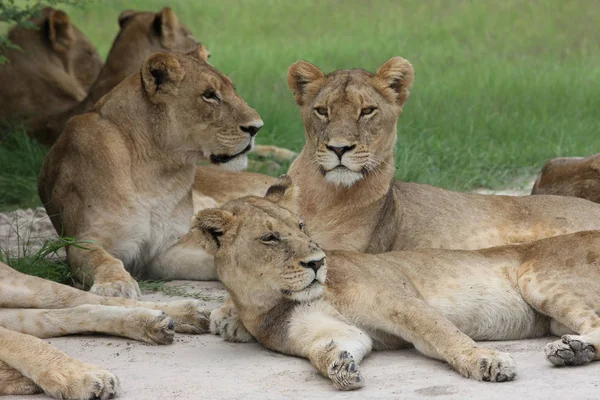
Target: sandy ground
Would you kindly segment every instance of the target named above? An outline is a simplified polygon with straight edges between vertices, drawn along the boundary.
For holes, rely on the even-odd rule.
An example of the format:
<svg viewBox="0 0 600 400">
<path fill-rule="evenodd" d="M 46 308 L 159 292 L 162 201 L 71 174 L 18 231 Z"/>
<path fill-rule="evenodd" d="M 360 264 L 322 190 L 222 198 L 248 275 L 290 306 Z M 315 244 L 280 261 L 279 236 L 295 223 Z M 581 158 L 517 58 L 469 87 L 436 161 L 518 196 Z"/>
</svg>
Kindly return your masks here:
<svg viewBox="0 0 600 400">
<path fill-rule="evenodd" d="M 151 346 L 121 338 L 95 336 L 68 337 L 48 339 L 50 343 L 78 359 L 105 367 L 119 376 L 122 386 L 121 399 L 152 399 L 181 400 L 206 398 L 211 399 L 335 399 L 339 398 L 360 399 L 465 399 L 469 398 L 504 399 L 600 399 L 600 363 L 574 368 L 555 368 L 550 365 L 543 354 L 543 346 L 555 337 L 532 340 L 485 343 L 489 348 L 510 352 L 518 363 L 518 375 L 515 381 L 506 383 L 482 383 L 461 377 L 446 364 L 423 357 L 413 350 L 405 350 L 373 353 L 360 365 L 367 387 L 355 392 L 337 392 L 328 380 L 318 375 L 308 361 L 271 352 L 256 344 L 232 344 L 210 335 L 178 335 L 171 346 Z M 23 236 L 30 246 L 39 246 L 42 240 L 55 235 L 43 213 L 38 209 L 0 215 L 0 248 L 23 248 Z M 207 307 L 217 308 L 226 294 L 219 282 L 176 282 L 166 283 L 165 292 L 205 299 Z M 161 292 L 144 294 L 146 300 L 165 301 L 180 299 Z M 502 194 L 528 194 L 530 186 L 505 190 Z M 19 400 L 47 398 L 43 395 L 33 396 L 7 396 L 3 398 Z M 14 235 L 20 232 L 21 240 Z"/>
</svg>

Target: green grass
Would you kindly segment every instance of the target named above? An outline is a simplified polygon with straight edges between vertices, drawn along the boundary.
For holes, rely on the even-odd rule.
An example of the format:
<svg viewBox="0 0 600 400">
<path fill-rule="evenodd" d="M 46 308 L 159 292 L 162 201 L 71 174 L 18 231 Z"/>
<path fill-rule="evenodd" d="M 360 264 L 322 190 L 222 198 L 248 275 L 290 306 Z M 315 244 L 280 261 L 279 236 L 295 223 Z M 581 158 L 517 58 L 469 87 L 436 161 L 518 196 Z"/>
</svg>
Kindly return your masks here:
<svg viewBox="0 0 600 400">
<path fill-rule="evenodd" d="M 498 187 L 537 170 L 547 159 L 557 156 L 588 155 L 600 151 L 600 28 L 600 2 L 593 0 L 504 0 L 379 0 L 371 2 L 356 0 L 291 1 L 283 0 L 223 0 L 216 2 L 180 0 L 170 4 L 180 18 L 212 52 L 212 64 L 233 78 L 240 92 L 261 115 L 266 124 L 257 141 L 300 150 L 304 140 L 300 115 L 286 84 L 286 70 L 297 59 L 309 60 L 327 72 L 340 68 L 364 68 L 372 71 L 392 56 L 400 55 L 411 61 L 416 70 L 416 80 L 400 121 L 396 162 L 398 179 L 423 182 L 459 190 L 468 190 L 476 186 Z M 9 138 L 0 144 L 0 208 L 36 205 L 35 179 L 42 159 L 42 149 L 24 138 Z M 127 8 L 158 11 L 166 2 L 156 0 L 134 1 L 104 1 L 71 13 L 72 19 L 95 43 L 102 55 L 106 55 L 118 29 L 117 15 Z"/>
</svg>

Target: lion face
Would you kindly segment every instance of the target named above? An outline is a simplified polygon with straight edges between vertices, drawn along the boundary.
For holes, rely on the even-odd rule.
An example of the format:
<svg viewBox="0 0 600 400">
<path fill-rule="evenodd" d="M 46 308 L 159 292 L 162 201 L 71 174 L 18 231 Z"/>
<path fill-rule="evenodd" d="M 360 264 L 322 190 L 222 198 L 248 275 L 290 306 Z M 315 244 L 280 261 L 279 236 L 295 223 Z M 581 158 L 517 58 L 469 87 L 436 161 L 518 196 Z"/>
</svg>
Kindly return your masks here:
<svg viewBox="0 0 600 400">
<path fill-rule="evenodd" d="M 300 106 L 306 133 L 306 144 L 305 149 L 327 181 L 335 185 L 350 187 L 365 176 L 378 170 L 381 165 L 392 159 L 396 137 L 396 127 L 397 119 L 408 96 L 414 77 L 414 72 L 410 63 L 399 57 L 388 60 L 375 74 L 362 70 L 342 70 L 326 75 L 313 65 L 304 61 L 300 61 L 292 65 L 288 72 L 288 83 Z"/>
<path fill-rule="evenodd" d="M 193 220 L 191 232 L 202 247 L 214 255 L 219 278 L 232 294 L 238 298 L 246 296 L 265 296 L 265 301 L 283 297 L 297 301 L 308 301 L 321 297 L 326 277 L 326 265 L 325 254 L 310 238 L 305 231 L 302 223 L 296 215 L 275 203 L 286 197 L 291 185 L 289 178 L 284 178 L 270 188 L 265 198 L 251 196 L 231 201 L 219 209 L 210 209 L 199 212 Z"/>
<path fill-rule="evenodd" d="M 191 56 L 177 53 L 156 53 L 147 58 L 142 67 L 142 79 L 146 92 L 153 103 L 164 108 L 172 123 L 166 145 L 177 147 L 181 151 L 188 153 L 195 158 L 199 153 L 214 163 L 224 165 L 231 169 L 241 169 L 247 166 L 247 153 L 253 148 L 255 136 L 263 125 L 260 115 L 246 103 L 237 93 L 231 80 L 202 59 L 201 49 L 197 49 Z"/>
</svg>

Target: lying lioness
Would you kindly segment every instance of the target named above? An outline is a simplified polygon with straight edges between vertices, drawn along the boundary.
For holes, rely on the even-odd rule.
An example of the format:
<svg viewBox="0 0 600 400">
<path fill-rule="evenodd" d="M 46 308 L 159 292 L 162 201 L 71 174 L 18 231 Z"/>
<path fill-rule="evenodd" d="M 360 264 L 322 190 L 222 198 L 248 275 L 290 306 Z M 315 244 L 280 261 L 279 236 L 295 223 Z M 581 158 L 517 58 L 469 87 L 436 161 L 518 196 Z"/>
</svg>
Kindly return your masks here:
<svg viewBox="0 0 600 400">
<path fill-rule="evenodd" d="M 93 242 L 86 248 L 70 247 L 67 252 L 68 262 L 75 275 L 86 284 L 92 284 L 91 292 L 109 296 L 137 297 L 140 289 L 131 275 L 159 279 L 189 279 L 194 280 L 217 279 L 211 256 L 179 239 L 180 235 L 188 231 L 190 220 L 193 216 L 192 189 L 197 159 L 202 156 L 220 164 L 243 166 L 247 160 L 246 153 L 252 149 L 255 135 L 263 125 L 259 115 L 236 93 L 231 80 L 204 61 L 198 52 L 188 55 L 173 53 L 154 53 L 145 60 L 139 72 L 129 76 L 86 113 L 72 118 L 44 161 L 39 179 L 39 195 L 58 233 Z"/>
<path fill-rule="evenodd" d="M 2 48 L 2 53 L 10 62 L 0 65 L 0 120 L 24 120 L 31 129 L 42 126 L 50 115 L 66 110 L 83 100 L 103 65 L 102 60 L 95 48 L 85 35 L 71 23 L 69 16 L 65 12 L 47 7 L 42 11 L 42 15 L 31 20 L 35 28 L 15 27 L 9 31 L 8 37 L 19 49 Z"/>
<path fill-rule="evenodd" d="M 85 333 L 102 333 L 130 338 L 153 344 L 167 344 L 173 341 L 174 332 L 203 333 L 208 329 L 208 313 L 196 299 L 171 302 L 140 302 L 123 298 L 102 297 L 43 279 L 22 274 L 0 262 L 0 395 L 22 395 L 42 392 L 59 399 L 111 399 L 119 392 L 119 380 L 113 373 L 96 366 L 78 361 L 37 338 L 44 338 Z"/>
<path fill-rule="evenodd" d="M 554 365 L 581 365 L 600 358 L 600 251 L 600 232 L 591 231 L 556 237 L 528 244 L 472 251 L 429 249 L 385 253 L 376 255 L 347 251 L 323 251 L 311 240 L 298 216 L 276 204 L 285 204 L 294 196 L 291 181 L 285 178 L 269 190 L 265 198 L 247 197 L 229 202 L 220 209 L 208 209 L 198 213 L 189 234 L 205 249 L 214 255 L 218 274 L 234 302 L 244 326 L 267 348 L 287 354 L 308 358 L 321 374 L 330 378 L 338 389 L 349 390 L 361 387 L 364 383 L 356 364 L 373 349 L 395 349 L 411 343 L 424 355 L 446 361 L 463 376 L 479 380 L 498 382 L 512 380 L 516 373 L 515 362 L 509 354 L 483 348 L 472 340 L 502 340 L 532 338 L 550 334 L 563 335 L 562 339 L 548 344 L 544 352 Z"/>
<path fill-rule="evenodd" d="M 571 196 L 586 199 L 596 203 L 600 203 L 600 154 L 596 154 L 588 157 L 564 157 L 552 159 L 545 164 L 533 187 L 531 195 L 550 195 Z"/>
</svg>

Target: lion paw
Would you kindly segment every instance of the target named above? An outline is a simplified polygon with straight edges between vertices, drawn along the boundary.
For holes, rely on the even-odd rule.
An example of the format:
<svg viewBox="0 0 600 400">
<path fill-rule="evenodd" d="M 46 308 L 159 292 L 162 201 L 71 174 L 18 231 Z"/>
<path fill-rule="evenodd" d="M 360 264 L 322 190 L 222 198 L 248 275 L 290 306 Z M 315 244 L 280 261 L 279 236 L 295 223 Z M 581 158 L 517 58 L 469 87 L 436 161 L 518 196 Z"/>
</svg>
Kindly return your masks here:
<svg viewBox="0 0 600 400">
<path fill-rule="evenodd" d="M 132 279 L 101 283 L 96 283 L 90 288 L 90 292 L 101 296 L 112 297 L 119 297 L 128 298 L 136 300 L 141 296 L 141 292 L 137 282 L 131 278 Z"/>
<path fill-rule="evenodd" d="M 205 308 L 199 300 L 181 300 L 167 303 L 163 309 L 173 320 L 175 324 L 175 332 L 191 334 L 200 334 L 207 333 L 209 330 L 211 311 Z"/>
<path fill-rule="evenodd" d="M 509 381 L 513 380 L 516 374 L 516 364 L 513 358 L 510 354 L 491 350 L 482 350 L 478 355 L 475 361 L 476 364 L 475 371 L 469 375 L 473 378 L 482 381 L 499 382 Z"/>
<path fill-rule="evenodd" d="M 143 331 L 140 340 L 153 344 L 168 344 L 173 343 L 175 331 L 175 324 L 172 318 L 169 317 L 165 312 L 153 310 L 141 309 L 145 312 L 150 314 L 142 316 L 141 326 Z"/>
<path fill-rule="evenodd" d="M 55 398 L 73 400 L 82 400 L 97 399 L 102 400 L 115 398 L 119 391 L 119 381 L 117 377 L 109 371 L 100 368 L 90 364 L 76 363 L 78 364 L 64 368 L 58 367 L 41 377 L 39 384 L 46 394 Z"/>
<path fill-rule="evenodd" d="M 556 366 L 569 366 L 586 364 L 592 361 L 595 356 L 595 350 L 592 345 L 583 340 L 581 336 L 571 335 L 564 335 L 560 340 L 552 342 L 546 345 L 545 350 L 546 355 L 551 363 Z"/>
<path fill-rule="evenodd" d="M 354 390 L 364 386 L 364 381 L 355 362 L 353 357 L 346 350 L 340 353 L 339 358 L 328 367 L 328 374 L 335 387 L 340 390 Z"/>
<path fill-rule="evenodd" d="M 213 334 L 222 336 L 224 340 L 231 342 L 246 343 L 256 341 L 253 337 L 246 329 L 239 318 L 238 312 L 231 312 L 231 309 L 226 307 L 222 307 L 212 311 L 210 315 L 210 332 Z"/>
</svg>

